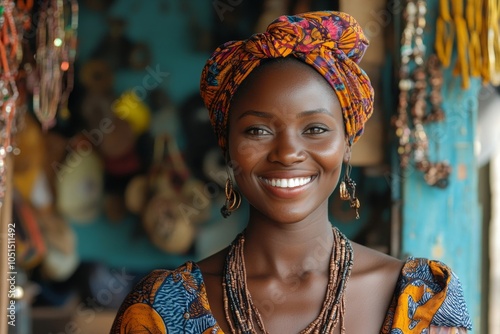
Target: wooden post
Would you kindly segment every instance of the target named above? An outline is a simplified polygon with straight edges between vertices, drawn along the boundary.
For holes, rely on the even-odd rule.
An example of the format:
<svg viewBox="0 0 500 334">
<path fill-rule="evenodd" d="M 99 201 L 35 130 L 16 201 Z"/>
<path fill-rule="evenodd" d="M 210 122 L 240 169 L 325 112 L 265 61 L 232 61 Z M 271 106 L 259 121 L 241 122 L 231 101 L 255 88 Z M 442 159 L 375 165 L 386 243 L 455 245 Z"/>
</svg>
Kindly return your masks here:
<svg viewBox="0 0 500 334">
<path fill-rule="evenodd" d="M 481 85 L 479 79 L 472 79 L 469 90 L 461 90 L 461 77 L 451 74 L 454 64 L 452 60 L 452 65 L 445 72 L 445 80 L 442 91 L 443 97 L 443 106 L 446 116 L 444 122 L 434 123 L 426 127 L 429 140 L 431 161 L 447 161 L 453 168 L 448 187 L 444 189 L 429 187 L 424 180 L 422 173 L 410 167 L 402 176 L 402 232 L 401 255 L 406 256 L 425 257 L 442 261 L 451 267 L 460 279 L 474 327 L 472 333 L 481 333 L 481 286 L 482 264 L 481 243 L 482 225 L 480 217 L 478 198 L 478 172 L 474 150 L 478 105 L 478 96 Z M 438 0 L 428 0 L 427 5 L 427 27 L 425 31 L 425 44 L 427 48 L 427 55 L 434 51 L 435 24 L 439 9 Z"/>
<path fill-rule="evenodd" d="M 490 288 L 489 322 L 489 333 L 496 333 L 500 332 L 500 317 L 498 316 L 500 313 L 500 148 L 497 149 L 491 162 L 490 168 L 491 190 L 491 201 L 492 213 L 489 233 L 490 235 Z"/>
<path fill-rule="evenodd" d="M 9 271 L 8 264 L 8 250 L 7 246 L 8 232 L 8 224 L 12 222 L 12 183 L 13 163 L 11 154 L 8 154 L 5 160 L 6 182 L 5 196 L 4 199 L 3 204 L 0 209 L 0 293 L 0 306 L 1 314 L 0 314 L 2 321 L 0 321 L 0 334 L 8 334 L 8 319 L 6 314 L 9 301 L 8 295 L 9 285 L 7 280 Z"/>
</svg>

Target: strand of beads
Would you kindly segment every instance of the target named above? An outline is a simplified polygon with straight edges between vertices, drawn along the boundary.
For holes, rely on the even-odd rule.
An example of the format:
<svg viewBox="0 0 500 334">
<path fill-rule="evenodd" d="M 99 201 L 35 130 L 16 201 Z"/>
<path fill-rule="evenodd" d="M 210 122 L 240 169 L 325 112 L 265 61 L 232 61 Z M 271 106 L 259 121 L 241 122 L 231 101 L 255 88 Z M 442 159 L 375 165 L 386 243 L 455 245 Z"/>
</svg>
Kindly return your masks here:
<svg viewBox="0 0 500 334">
<path fill-rule="evenodd" d="M 415 31 L 416 8 L 414 3 L 409 1 L 405 8 L 404 15 L 406 25 L 402 33 L 400 52 L 399 85 L 399 91 L 397 115 L 392 122 L 396 129 L 396 135 L 399 140 L 397 151 L 399 155 L 401 168 L 406 169 L 410 162 L 411 148 L 410 139 L 411 131 L 408 118 L 407 110 L 409 103 L 409 93 L 413 86 L 413 82 L 410 76 L 410 63 L 413 52 L 412 42 Z"/>
<path fill-rule="evenodd" d="M 437 56 L 431 55 L 426 62 L 425 56 L 426 50 L 423 38 L 426 21 L 425 17 L 427 10 L 425 0 L 408 0 L 404 14 L 406 25 L 403 31 L 401 43 L 401 62 L 399 74 L 399 100 L 397 114 L 393 119 L 393 124 L 399 141 L 398 146 L 398 153 L 400 157 L 400 165 L 403 170 L 407 168 L 413 159 L 416 168 L 424 174 L 424 179 L 429 185 L 443 188 L 447 186 L 451 168 L 447 162 L 430 163 L 429 158 L 429 140 L 424 125 L 430 122 L 444 121 L 444 113 L 441 107 L 442 100 L 441 91 L 443 76 Z M 429 97 L 431 105 L 431 111 L 427 113 L 427 78 L 431 82 L 431 92 Z"/>
<path fill-rule="evenodd" d="M 33 103 L 34 111 L 45 131 L 55 125 L 55 117 L 58 110 L 67 108 L 67 101 L 73 86 L 74 79 L 73 66 L 76 55 L 76 45 L 78 21 L 78 5 L 76 0 L 49 0 L 41 6 L 37 32 L 37 41 L 36 62 L 39 80 L 34 89 Z"/>
<path fill-rule="evenodd" d="M 464 11 L 464 0 L 439 0 L 439 12 L 436 24 L 436 34 L 435 47 L 437 55 L 443 67 L 448 68 L 452 63 L 453 50 L 455 44 L 457 55 L 453 72 L 456 75 L 460 74 L 462 78 L 462 89 L 468 89 L 470 85 L 470 77 L 480 77 L 485 85 L 489 83 L 496 85 L 500 85 L 500 41 L 500 28 L 499 24 L 500 10 L 500 0 L 468 0 Z"/>
<path fill-rule="evenodd" d="M 244 247 L 245 237 L 243 232 L 235 239 L 231 245 L 226 258 L 223 277 L 223 299 L 226 318 L 232 333 L 245 334 L 263 333 L 267 334 L 263 320 L 251 296 L 247 286 L 247 275 L 244 260 Z M 353 250 L 349 241 L 338 229 L 333 228 L 333 246 L 329 266 L 329 276 L 326 295 L 320 312 L 316 319 L 307 326 L 300 334 L 325 333 L 332 333 L 335 327 L 340 323 L 340 332 L 345 333 L 344 319 L 345 307 L 345 290 L 351 271 L 353 263 Z"/>
<path fill-rule="evenodd" d="M 19 46 L 19 37 L 14 16 L 15 6 L 13 1 L 2 0 L 0 7 L 1 11 L 0 14 L 0 206 L 5 196 L 6 186 L 6 160 L 8 155 L 14 150 L 12 144 L 12 136 L 16 129 L 16 102 L 19 95 L 15 79 L 22 54 Z"/>
</svg>

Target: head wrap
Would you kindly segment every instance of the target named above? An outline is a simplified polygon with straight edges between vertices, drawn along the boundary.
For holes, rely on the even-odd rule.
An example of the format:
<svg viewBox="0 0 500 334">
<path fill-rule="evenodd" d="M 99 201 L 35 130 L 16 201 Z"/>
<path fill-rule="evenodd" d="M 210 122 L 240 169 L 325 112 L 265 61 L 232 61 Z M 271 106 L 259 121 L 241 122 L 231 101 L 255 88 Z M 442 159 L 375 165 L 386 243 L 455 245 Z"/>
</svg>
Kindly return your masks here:
<svg viewBox="0 0 500 334">
<path fill-rule="evenodd" d="M 207 62 L 202 72 L 200 87 L 202 97 L 209 112 L 212 125 L 218 138 L 218 142 L 225 153 L 227 146 L 227 125 L 231 99 L 245 78 L 264 60 L 292 56 L 310 65 L 324 77 L 335 91 L 342 109 L 346 133 L 351 144 L 357 141 L 363 131 L 365 123 L 372 113 L 374 93 L 368 76 L 358 65 L 369 43 L 358 23 L 348 14 L 331 11 L 322 11 L 290 16 L 281 16 L 271 23 L 265 33 L 258 33 L 245 40 L 228 42 L 217 48 Z"/>
</svg>

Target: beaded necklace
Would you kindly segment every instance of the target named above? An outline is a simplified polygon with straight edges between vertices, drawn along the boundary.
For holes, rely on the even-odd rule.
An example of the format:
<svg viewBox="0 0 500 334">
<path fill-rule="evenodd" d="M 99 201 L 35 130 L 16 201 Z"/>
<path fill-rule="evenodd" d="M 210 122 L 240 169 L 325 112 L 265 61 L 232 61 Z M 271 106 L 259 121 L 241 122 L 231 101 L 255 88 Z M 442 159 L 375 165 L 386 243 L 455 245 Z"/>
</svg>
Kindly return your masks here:
<svg viewBox="0 0 500 334">
<path fill-rule="evenodd" d="M 74 74 L 74 63 L 76 56 L 78 17 L 78 0 L 46 0 L 41 5 L 37 31 L 37 41 L 36 60 L 39 79 L 33 90 L 33 110 L 45 131 L 55 125 L 57 111 L 63 109 L 66 113 L 69 95 L 73 88 Z"/>
<path fill-rule="evenodd" d="M 260 314 L 253 302 L 247 286 L 243 249 L 244 249 L 245 231 L 237 236 L 231 245 L 225 261 L 223 280 L 223 294 L 225 315 L 232 333 L 245 334 L 263 333 L 268 334 Z M 316 319 L 300 332 L 300 334 L 318 333 L 332 333 L 336 325 L 340 322 L 341 333 L 345 333 L 344 323 L 345 303 L 345 290 L 351 271 L 353 263 L 353 250 L 349 241 L 335 226 L 333 230 L 334 242 L 329 267 L 329 277 L 325 299 L 319 314 Z"/>
<path fill-rule="evenodd" d="M 21 117 L 26 105 L 20 95 L 16 80 L 20 79 L 19 70 L 22 60 L 23 51 L 21 45 L 24 32 L 29 28 L 30 20 L 29 22 L 30 11 L 33 6 L 33 1 L 28 0 L 24 2 L 19 0 L 16 7 L 15 1 L 11 0 L 1 0 L 0 3 L 0 208 L 7 194 L 8 173 L 7 172 L 7 163 L 8 156 L 12 153 L 18 154 L 18 150 L 13 143 L 13 135 L 19 130 Z"/>
<path fill-rule="evenodd" d="M 399 76 L 399 95 L 398 114 L 392 119 L 399 141 L 398 152 L 400 159 L 400 165 L 403 170 L 409 167 L 410 163 L 413 161 L 417 170 L 421 171 L 427 184 L 441 188 L 446 188 L 449 183 L 449 177 L 452 171 L 451 166 L 446 162 L 431 162 L 429 158 L 429 148 L 430 142 L 424 125 L 433 122 L 440 122 L 444 120 L 445 114 L 442 108 L 442 98 L 441 94 L 443 81 L 443 75 L 438 55 L 431 55 L 425 59 L 426 48 L 424 41 L 424 33 L 426 26 L 426 17 L 427 9 L 425 0 L 407 0 L 404 12 L 405 25 L 401 41 L 401 52 Z M 442 2 L 441 12 L 448 18 L 448 7 Z M 447 47 L 440 50 L 438 54 L 448 54 L 452 50 Z M 429 98 L 431 106 L 431 112 L 427 112 L 427 98 Z M 431 88 L 429 94 L 427 80 L 429 80 Z"/>
<path fill-rule="evenodd" d="M 499 26 L 500 0 L 469 0 L 465 2 L 466 6 L 464 11 L 464 0 L 439 0 L 439 13 L 436 23 L 435 51 L 443 67 L 448 68 L 451 64 L 454 44 L 457 52 L 456 62 L 453 73 L 462 75 L 462 89 L 468 89 L 470 85 L 470 77 L 481 77 L 483 84 L 490 83 L 494 85 L 500 84 L 500 61 L 497 56 L 500 52 L 500 30 Z"/>
</svg>

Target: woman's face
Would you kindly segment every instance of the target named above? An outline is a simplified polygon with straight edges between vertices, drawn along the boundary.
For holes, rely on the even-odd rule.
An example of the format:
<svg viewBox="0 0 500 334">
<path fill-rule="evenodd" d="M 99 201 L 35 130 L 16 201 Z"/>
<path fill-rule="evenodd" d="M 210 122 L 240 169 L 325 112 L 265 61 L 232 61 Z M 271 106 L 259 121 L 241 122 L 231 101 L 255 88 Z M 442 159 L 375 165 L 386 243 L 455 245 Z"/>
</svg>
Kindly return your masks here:
<svg viewBox="0 0 500 334">
<path fill-rule="evenodd" d="M 296 60 L 281 62 L 269 64 L 249 77 L 244 87 L 234 100 L 231 107 L 228 140 L 230 157 L 239 189 L 255 210 L 262 215 L 278 222 L 289 223 L 301 221 L 307 218 L 327 218 L 327 199 L 335 188 L 339 179 L 343 160 L 347 159 L 350 152 L 345 136 L 344 124 L 340 105 L 334 92 L 327 82 L 312 68 Z"/>
</svg>

